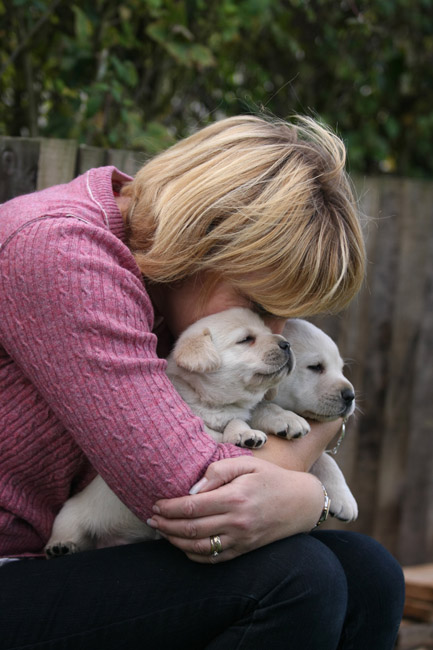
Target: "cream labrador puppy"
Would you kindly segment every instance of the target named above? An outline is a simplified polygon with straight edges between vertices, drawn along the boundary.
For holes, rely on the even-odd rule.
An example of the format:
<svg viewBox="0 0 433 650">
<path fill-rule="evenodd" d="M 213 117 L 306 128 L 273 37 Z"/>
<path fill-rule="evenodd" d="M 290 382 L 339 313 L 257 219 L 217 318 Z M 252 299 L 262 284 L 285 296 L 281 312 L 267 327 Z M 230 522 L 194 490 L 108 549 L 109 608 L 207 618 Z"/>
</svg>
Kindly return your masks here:
<svg viewBox="0 0 433 650">
<path fill-rule="evenodd" d="M 204 421 L 207 431 L 219 442 L 228 442 L 247 447 L 259 447 L 266 442 L 266 433 L 250 426 L 254 409 L 265 397 L 274 395 L 278 382 L 293 370 L 294 361 L 288 341 L 282 336 L 273 334 L 264 324 L 260 317 L 247 309 L 235 308 L 203 318 L 192 325 L 181 335 L 168 359 L 167 374 L 182 397 Z M 48 558 L 101 546 L 107 546 L 158 538 L 157 533 L 137 518 L 114 494 L 101 477 L 97 476 L 84 490 L 67 501 L 55 519 L 51 537 L 45 548 Z M 309 429 L 307 422 L 294 413 L 275 406 L 267 419 L 267 431 L 290 438 L 305 435 Z"/>
<path fill-rule="evenodd" d="M 275 404 L 284 409 L 292 410 L 306 418 L 321 421 L 329 421 L 341 417 L 346 420 L 355 411 L 355 394 L 353 386 L 343 374 L 343 362 L 336 344 L 320 329 L 307 321 L 299 319 L 288 319 L 282 334 L 289 340 L 296 359 L 296 365 L 292 373 L 279 383 Z M 331 500 L 331 514 L 342 520 L 349 521 L 356 520 L 358 513 L 358 507 L 341 471 L 335 461 L 328 453 L 324 453 L 313 466 L 310 471 L 318 477 L 325 486 Z M 273 405 L 265 406 L 259 416 L 265 420 L 256 417 L 253 424 L 258 427 L 265 424 Z"/>
</svg>

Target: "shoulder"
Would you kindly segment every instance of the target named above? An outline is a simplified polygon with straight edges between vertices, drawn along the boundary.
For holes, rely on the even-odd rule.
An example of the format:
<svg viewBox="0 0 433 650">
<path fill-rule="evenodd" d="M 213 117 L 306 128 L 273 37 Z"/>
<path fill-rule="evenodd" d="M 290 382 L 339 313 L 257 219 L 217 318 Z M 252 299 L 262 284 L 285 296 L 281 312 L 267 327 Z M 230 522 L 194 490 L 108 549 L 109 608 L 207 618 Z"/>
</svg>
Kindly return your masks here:
<svg viewBox="0 0 433 650">
<path fill-rule="evenodd" d="M 46 216 L 28 222 L 12 236 L 0 250 L 0 286 L 5 294 L 25 296 L 33 303 L 60 301 L 72 311 L 85 299 L 90 309 L 100 300 L 105 300 L 109 295 L 118 301 L 123 293 L 131 301 L 146 306 L 146 312 L 154 311 L 144 287 L 140 271 L 132 254 L 125 244 L 108 229 L 73 216 L 56 217 Z"/>
<path fill-rule="evenodd" d="M 0 247 L 4 248 L 12 237 L 28 226 L 41 219 L 54 218 L 73 218 L 110 231 L 121 240 L 125 239 L 123 223 L 114 195 L 113 186 L 118 187 L 132 179 L 110 166 L 91 169 L 69 182 L 15 198 L 0 206 Z"/>
</svg>

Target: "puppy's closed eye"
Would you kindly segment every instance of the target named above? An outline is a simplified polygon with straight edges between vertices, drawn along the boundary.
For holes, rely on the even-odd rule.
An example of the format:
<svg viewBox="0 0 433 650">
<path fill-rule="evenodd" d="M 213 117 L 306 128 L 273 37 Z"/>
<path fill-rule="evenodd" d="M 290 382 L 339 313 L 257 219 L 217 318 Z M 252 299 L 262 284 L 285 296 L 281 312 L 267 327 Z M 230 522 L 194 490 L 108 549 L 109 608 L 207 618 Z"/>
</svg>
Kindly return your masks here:
<svg viewBox="0 0 433 650">
<path fill-rule="evenodd" d="M 237 344 L 241 344 L 254 343 L 256 339 L 255 338 L 255 337 L 251 335 L 248 335 L 237 341 Z"/>
<path fill-rule="evenodd" d="M 317 363 L 319 364 L 315 364 L 307 366 L 308 369 L 314 372 L 319 374 L 323 373 L 325 369 L 323 364 L 321 363 Z"/>
</svg>

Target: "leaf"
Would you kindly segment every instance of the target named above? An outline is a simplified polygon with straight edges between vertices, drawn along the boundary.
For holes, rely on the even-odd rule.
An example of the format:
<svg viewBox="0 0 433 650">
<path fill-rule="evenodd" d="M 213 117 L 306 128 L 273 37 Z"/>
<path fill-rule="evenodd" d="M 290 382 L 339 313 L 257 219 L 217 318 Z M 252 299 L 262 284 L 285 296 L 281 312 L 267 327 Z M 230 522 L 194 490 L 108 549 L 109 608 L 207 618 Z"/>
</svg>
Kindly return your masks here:
<svg viewBox="0 0 433 650">
<path fill-rule="evenodd" d="M 182 29 L 177 25 L 170 29 L 161 21 L 156 21 L 147 27 L 146 31 L 150 37 L 157 41 L 176 61 L 182 65 L 189 67 L 196 65 L 200 67 L 207 67 L 215 65 L 215 59 L 210 49 L 204 45 L 197 43 L 191 42 L 192 35 L 189 31 Z"/>
<path fill-rule="evenodd" d="M 146 34 L 156 41 L 163 45 L 166 40 L 167 40 L 169 36 L 168 31 L 165 25 L 162 21 L 157 21 L 152 23 L 146 27 Z"/>
<path fill-rule="evenodd" d="M 72 9 L 75 15 L 75 32 L 77 36 L 79 42 L 84 43 L 88 43 L 93 35 L 93 26 L 91 22 L 87 17 L 83 10 L 76 5 L 72 5 Z"/>
<path fill-rule="evenodd" d="M 207 67 L 214 66 L 216 63 L 215 59 L 210 49 L 205 46 L 198 44 L 194 44 L 190 49 L 190 55 L 191 59 L 202 67 Z"/>
<path fill-rule="evenodd" d="M 91 119 L 102 107 L 105 97 L 106 96 L 94 93 L 88 98 L 86 106 L 86 116 Z"/>
<path fill-rule="evenodd" d="M 117 56 L 111 55 L 110 60 L 116 70 L 118 76 L 120 80 L 124 80 L 130 87 L 135 87 L 138 82 L 138 77 L 137 72 L 134 65 L 131 61 L 120 61 Z"/>
</svg>

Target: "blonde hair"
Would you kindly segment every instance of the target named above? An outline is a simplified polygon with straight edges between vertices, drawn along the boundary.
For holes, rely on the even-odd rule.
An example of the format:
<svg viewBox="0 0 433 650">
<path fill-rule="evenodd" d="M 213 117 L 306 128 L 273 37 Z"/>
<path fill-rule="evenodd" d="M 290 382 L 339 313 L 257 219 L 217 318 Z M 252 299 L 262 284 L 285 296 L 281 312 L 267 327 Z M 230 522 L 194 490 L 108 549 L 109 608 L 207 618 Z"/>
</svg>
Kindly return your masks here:
<svg viewBox="0 0 433 650">
<path fill-rule="evenodd" d="M 345 148 L 340 139 L 327 128 L 310 118 L 297 118 L 295 123 L 241 115 L 216 122 L 178 143 L 145 164 L 121 194 L 130 198 L 128 223 L 129 245 L 144 276 L 155 283 L 171 283 L 204 271 L 211 277 L 224 279 L 267 311 L 278 316 L 304 316 L 342 309 L 359 289 L 363 279 L 365 260 L 364 245 L 354 196 L 345 169 Z"/>
</svg>

